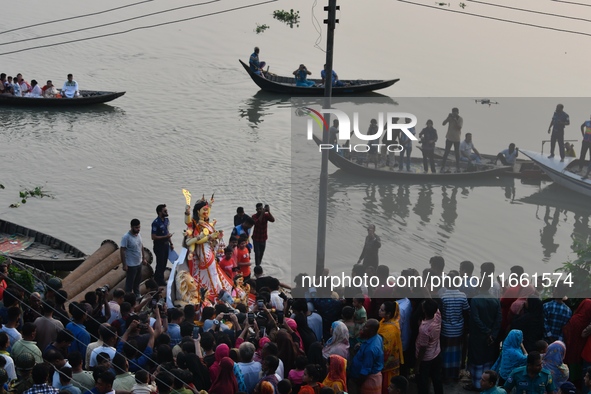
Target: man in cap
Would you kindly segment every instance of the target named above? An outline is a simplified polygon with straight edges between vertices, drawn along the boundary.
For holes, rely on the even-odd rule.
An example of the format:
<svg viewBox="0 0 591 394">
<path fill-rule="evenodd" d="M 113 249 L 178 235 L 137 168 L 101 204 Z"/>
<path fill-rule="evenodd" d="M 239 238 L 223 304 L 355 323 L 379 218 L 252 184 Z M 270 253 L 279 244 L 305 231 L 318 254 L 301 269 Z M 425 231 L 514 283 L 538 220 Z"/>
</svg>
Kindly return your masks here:
<svg viewBox="0 0 591 394">
<path fill-rule="evenodd" d="M 518 391 L 535 394 L 542 394 L 546 393 L 551 394 L 557 392 L 550 371 L 542 367 L 542 358 L 540 353 L 536 351 L 531 351 L 527 357 L 527 365 L 514 369 L 504 384 L 504 389 L 510 393 L 514 388 L 518 388 Z"/>
<path fill-rule="evenodd" d="M 572 383 L 567 381 L 561 385 L 559 389 L 558 394 L 576 394 L 577 392 L 575 385 Z"/>
</svg>

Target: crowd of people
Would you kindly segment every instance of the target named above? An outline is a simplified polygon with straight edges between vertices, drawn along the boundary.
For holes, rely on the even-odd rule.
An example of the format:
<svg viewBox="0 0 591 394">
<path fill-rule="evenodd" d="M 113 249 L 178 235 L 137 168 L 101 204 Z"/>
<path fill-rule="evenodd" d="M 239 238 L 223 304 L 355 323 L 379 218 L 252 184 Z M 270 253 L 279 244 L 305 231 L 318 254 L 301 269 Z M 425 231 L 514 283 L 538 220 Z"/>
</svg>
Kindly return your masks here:
<svg viewBox="0 0 591 394">
<path fill-rule="evenodd" d="M 163 270 L 157 269 L 154 277 L 146 281 L 143 293 L 135 280 L 111 291 L 106 285 L 84 295 L 84 301 L 72 302 L 56 277 L 47 281 L 44 294 L 29 293 L 11 277 L 7 264 L 0 264 L 0 387 L 14 394 L 142 394 L 263 393 L 267 394 L 392 393 L 442 393 L 468 375 L 471 383 L 462 389 L 487 393 L 587 393 L 591 384 L 591 299 L 568 300 L 564 282 L 555 287 L 552 299 L 542 300 L 534 286 L 500 281 L 479 281 L 477 286 L 464 278 L 495 276 L 495 264 L 488 262 L 482 263 L 478 274 L 473 263 L 467 260 L 450 270 L 442 256 L 434 256 L 421 274 L 413 267 L 402 271 L 400 277 L 431 277 L 447 275 L 451 280 L 432 287 L 396 287 L 389 284 L 390 268 L 378 259 L 381 242 L 374 225 L 369 225 L 362 251 L 350 277 L 376 276 L 378 285 L 336 288 L 303 286 L 305 274 L 298 274 L 290 290 L 276 278 L 264 274 L 262 262 L 267 236 L 260 223 L 274 221 L 268 205 L 259 204 L 251 217 L 239 206 L 234 221 L 233 235 L 252 242 L 258 261 L 251 275 L 240 275 L 251 294 L 246 298 L 221 295 L 208 299 L 206 289 L 198 303 L 185 302 L 169 307 L 164 299 Z M 151 230 L 155 253 L 164 246 L 168 253 L 172 248 L 166 205 L 160 204 Z M 203 199 L 196 203 L 195 211 L 208 224 L 208 204 Z M 525 270 L 520 266 L 513 266 L 510 273 L 519 277 Z M 130 276 L 129 256 L 123 250 L 125 268 Z M 134 241 L 124 241 L 121 248 L 129 249 Z M 131 222 L 130 239 L 136 223 L 139 236 L 139 222 Z M 240 264 L 221 269 L 241 270 Z"/>
<path fill-rule="evenodd" d="M 73 74 L 68 74 L 67 79 L 60 92 L 54 85 L 49 79 L 43 87 L 34 78 L 30 83 L 24 79 L 21 73 L 18 73 L 14 78 L 11 76 L 7 76 L 6 73 L 0 73 L 0 95 L 7 95 L 20 97 L 45 98 L 70 98 L 79 97 L 80 95 L 78 84 L 73 78 Z"/>
</svg>

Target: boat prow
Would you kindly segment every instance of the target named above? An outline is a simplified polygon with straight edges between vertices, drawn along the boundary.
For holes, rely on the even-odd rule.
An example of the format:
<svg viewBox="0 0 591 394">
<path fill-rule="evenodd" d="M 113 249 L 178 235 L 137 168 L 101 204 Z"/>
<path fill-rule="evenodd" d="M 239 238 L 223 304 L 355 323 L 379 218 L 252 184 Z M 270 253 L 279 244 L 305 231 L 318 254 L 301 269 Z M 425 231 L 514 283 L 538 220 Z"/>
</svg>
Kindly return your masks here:
<svg viewBox="0 0 591 394">
<path fill-rule="evenodd" d="M 585 195 L 591 197 L 591 179 L 582 179 L 582 175 L 588 163 L 580 163 L 580 160 L 570 157 L 566 157 L 562 163 L 558 157 L 549 158 L 541 153 L 525 150 L 519 150 L 525 155 L 541 167 L 543 170 L 554 182 L 572 190 Z M 584 168 L 582 172 L 580 167 Z"/>
</svg>

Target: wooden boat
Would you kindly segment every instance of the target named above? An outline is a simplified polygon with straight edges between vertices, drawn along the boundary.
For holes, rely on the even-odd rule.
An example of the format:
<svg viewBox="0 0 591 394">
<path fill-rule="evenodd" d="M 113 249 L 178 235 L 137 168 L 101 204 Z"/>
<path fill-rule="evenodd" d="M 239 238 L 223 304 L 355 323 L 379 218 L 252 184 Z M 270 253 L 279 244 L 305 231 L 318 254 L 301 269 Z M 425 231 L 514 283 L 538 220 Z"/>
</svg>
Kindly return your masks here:
<svg viewBox="0 0 591 394">
<path fill-rule="evenodd" d="M 562 163 L 558 157 L 549 158 L 541 153 L 531 151 L 519 150 L 524 154 L 530 158 L 556 183 L 562 186 L 591 198 L 591 179 L 581 179 L 585 173 L 589 162 L 582 163 L 583 169 L 579 171 L 580 160 L 568 157 Z"/>
<path fill-rule="evenodd" d="M 436 181 L 444 183 L 456 180 L 481 179 L 485 177 L 496 177 L 508 170 L 511 166 L 499 166 L 488 164 L 475 164 L 461 163 L 460 172 L 440 173 L 423 173 L 423 160 L 418 158 L 411 158 L 411 171 L 399 171 L 396 167 L 393 171 L 386 167 L 374 168 L 373 163 L 366 167 L 362 160 L 362 154 L 357 157 L 353 154 L 351 159 L 346 158 L 334 150 L 329 150 L 329 161 L 338 168 L 350 173 L 366 177 L 396 180 L 429 181 L 431 182 Z M 313 138 L 317 145 L 323 142 L 313 134 Z"/>
<path fill-rule="evenodd" d="M 34 267 L 48 272 L 55 271 L 72 271 L 82 263 L 87 257 L 85 253 L 65 242 L 43 233 L 0 219 L 0 253 L 14 259 Z"/>
<path fill-rule="evenodd" d="M 544 174 L 540 167 L 530 160 L 528 160 L 517 158 L 515 164 L 505 172 L 504 171 L 503 175 L 521 179 L 534 180 L 549 180 L 550 178 Z M 496 160 L 496 155 L 484 154 L 480 154 L 483 162 L 487 164 L 493 164 Z M 440 147 L 435 147 L 434 156 L 441 159 L 444 155 L 445 149 Z M 451 158 L 451 163 L 455 163 L 455 154 L 453 148 L 448 155 L 448 163 Z"/>
<path fill-rule="evenodd" d="M 255 83 L 264 91 L 300 96 L 324 96 L 324 88 L 321 79 L 307 79 L 316 83 L 317 87 L 308 87 L 296 86 L 294 76 L 278 76 L 265 71 L 265 78 L 251 71 L 249 65 L 240 60 L 241 64 Z M 340 80 L 344 83 L 349 84 L 349 86 L 333 87 L 332 91 L 332 95 L 351 95 L 369 92 L 376 90 L 383 89 L 390 86 L 399 81 L 399 79 L 393 79 L 391 80 Z"/>
<path fill-rule="evenodd" d="M 110 92 L 102 91 L 80 90 L 80 97 L 70 99 L 66 98 L 46 98 L 24 97 L 5 95 L 0 95 L 0 106 L 40 107 L 76 107 L 92 105 L 104 103 L 114 100 L 119 97 L 123 96 L 126 92 Z"/>
</svg>

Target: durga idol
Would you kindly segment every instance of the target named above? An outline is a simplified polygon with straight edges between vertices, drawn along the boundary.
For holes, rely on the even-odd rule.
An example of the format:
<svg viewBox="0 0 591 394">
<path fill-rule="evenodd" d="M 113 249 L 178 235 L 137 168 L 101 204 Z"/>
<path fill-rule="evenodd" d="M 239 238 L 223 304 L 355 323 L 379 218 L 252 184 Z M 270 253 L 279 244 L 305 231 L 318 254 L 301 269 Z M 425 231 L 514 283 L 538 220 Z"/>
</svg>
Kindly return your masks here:
<svg viewBox="0 0 591 394">
<path fill-rule="evenodd" d="M 189 251 L 187 262 L 189 271 L 196 281 L 198 288 L 207 288 L 211 297 L 215 299 L 221 290 L 231 291 L 233 284 L 232 282 L 219 266 L 216 255 L 216 247 L 223 237 L 223 231 L 216 231 L 215 228 L 216 221 L 209 223 L 210 204 L 213 204 L 213 195 L 211 202 L 207 202 L 204 197 L 194 205 L 192 218 L 190 215 L 190 205 L 186 205 L 185 216 L 185 221 L 187 225 L 185 243 Z"/>
</svg>

